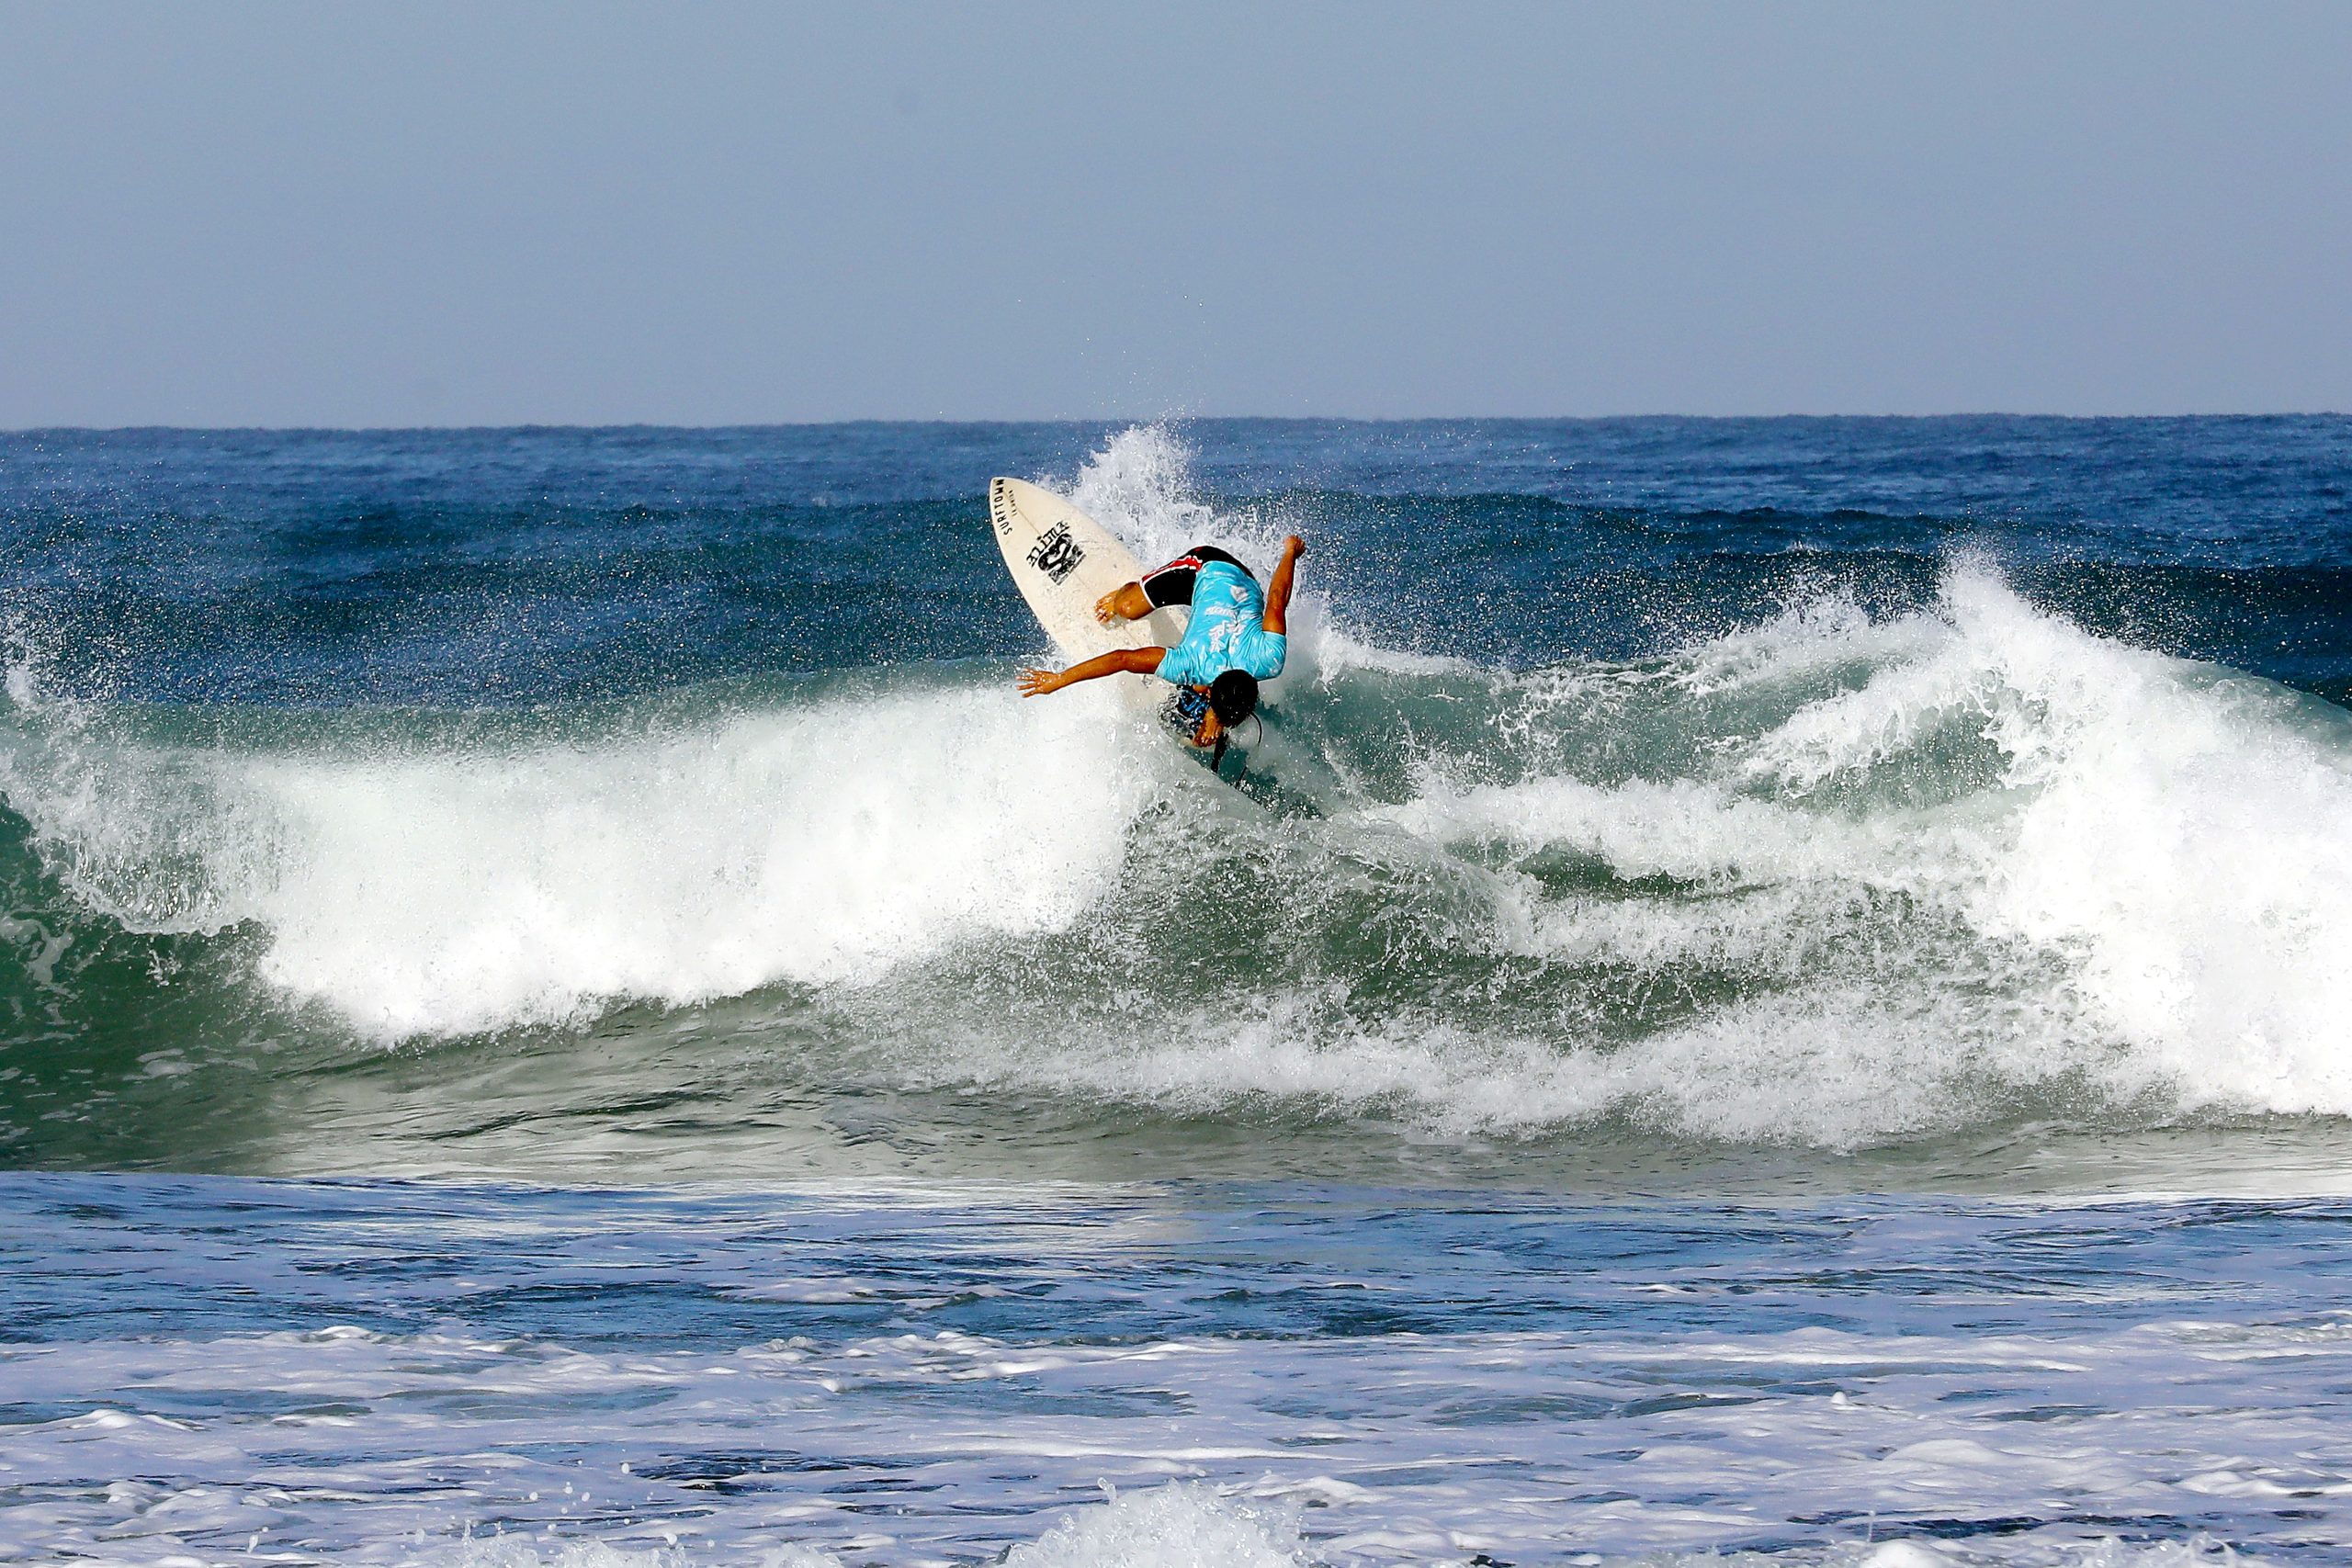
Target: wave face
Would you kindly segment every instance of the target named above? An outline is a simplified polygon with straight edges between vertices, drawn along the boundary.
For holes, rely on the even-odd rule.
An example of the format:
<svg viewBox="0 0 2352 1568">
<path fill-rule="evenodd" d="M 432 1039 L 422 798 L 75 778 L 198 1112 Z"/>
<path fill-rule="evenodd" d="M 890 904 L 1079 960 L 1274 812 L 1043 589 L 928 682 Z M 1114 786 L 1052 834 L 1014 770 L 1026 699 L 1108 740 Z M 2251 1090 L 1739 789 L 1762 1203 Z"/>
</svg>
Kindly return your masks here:
<svg viewBox="0 0 2352 1568">
<path fill-rule="evenodd" d="M 373 1168 L 923 1169 L 1012 1157 L 1025 1172 L 1100 1158 L 1319 1170 L 1408 1157 L 1521 1173 L 1670 1144 L 1706 1157 L 1918 1160 L 1939 1180 L 2068 1140 L 2290 1145 L 2352 1113 L 2352 849 L 2347 421 L 2010 421 L 1023 427 L 353 435 L 147 434 L 6 437 L 7 680 L 0 718 L 0 1148 L 13 1164 Z M 1000 469 L 1059 485 L 1148 557 L 1211 539 L 1259 561 L 1293 528 L 1311 540 L 1293 654 L 1234 789 L 1091 690 L 1023 703 L 1009 682 L 1036 641 L 984 535 L 982 487 Z"/>
</svg>

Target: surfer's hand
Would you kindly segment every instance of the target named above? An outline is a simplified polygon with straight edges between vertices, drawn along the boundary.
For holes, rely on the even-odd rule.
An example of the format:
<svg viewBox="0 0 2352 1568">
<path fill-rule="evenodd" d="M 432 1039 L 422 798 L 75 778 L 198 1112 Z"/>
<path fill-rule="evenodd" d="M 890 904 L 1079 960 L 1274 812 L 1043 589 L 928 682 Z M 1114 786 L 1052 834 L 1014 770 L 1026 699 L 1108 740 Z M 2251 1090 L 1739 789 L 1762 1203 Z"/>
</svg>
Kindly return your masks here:
<svg viewBox="0 0 2352 1568">
<path fill-rule="evenodd" d="M 1118 601 L 1121 596 L 1121 590 L 1113 590 L 1100 597 L 1094 605 L 1094 614 L 1098 621 L 1106 626 L 1114 626 L 1125 618 L 1118 607 Z"/>
<path fill-rule="evenodd" d="M 1293 533 L 1284 539 L 1283 548 L 1285 555 L 1294 559 L 1302 558 L 1306 552 L 1306 546 L 1302 536 Z"/>
<path fill-rule="evenodd" d="M 1024 669 L 1019 672 L 1016 683 L 1023 696 L 1031 696 L 1047 694 L 1056 691 L 1065 682 L 1059 672 L 1039 669 Z"/>
</svg>

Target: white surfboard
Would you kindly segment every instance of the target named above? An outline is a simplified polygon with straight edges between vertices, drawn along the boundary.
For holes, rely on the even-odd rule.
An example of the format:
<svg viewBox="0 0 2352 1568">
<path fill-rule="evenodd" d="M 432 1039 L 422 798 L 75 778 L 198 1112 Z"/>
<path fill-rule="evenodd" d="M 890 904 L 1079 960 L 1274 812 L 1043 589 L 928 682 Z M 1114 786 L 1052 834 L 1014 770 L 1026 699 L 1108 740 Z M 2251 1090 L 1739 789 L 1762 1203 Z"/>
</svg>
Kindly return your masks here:
<svg viewBox="0 0 2352 1568">
<path fill-rule="evenodd" d="M 1062 497 L 1034 484 L 1001 476 L 990 482 L 990 519 L 1006 567 L 1034 615 L 1067 662 L 1076 662 L 1116 649 L 1176 645 L 1185 627 L 1182 609 L 1157 609 L 1147 618 L 1106 626 L 1095 618 L 1094 605 L 1102 595 L 1139 578 L 1144 568 L 1117 538 Z M 1134 706 L 1155 709 L 1170 690 L 1154 677 L 1124 673 L 1110 677 Z"/>
</svg>

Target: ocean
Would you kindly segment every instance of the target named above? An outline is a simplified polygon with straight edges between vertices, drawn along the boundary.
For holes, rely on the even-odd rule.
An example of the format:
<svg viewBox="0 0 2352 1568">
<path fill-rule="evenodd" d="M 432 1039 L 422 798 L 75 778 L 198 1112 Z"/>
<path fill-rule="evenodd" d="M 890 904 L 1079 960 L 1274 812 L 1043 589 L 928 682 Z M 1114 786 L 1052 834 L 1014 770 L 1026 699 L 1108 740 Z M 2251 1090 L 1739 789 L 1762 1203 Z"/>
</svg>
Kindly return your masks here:
<svg viewBox="0 0 2352 1568">
<path fill-rule="evenodd" d="M 2352 417 L 944 424 L 384 432 L 20 431 L 0 446 L 0 1563 L 426 1563 L 456 1568 L 1250 1568 L 1577 1564 L 2149 1565 L 2352 1562 Z M 1214 542 L 1264 568 L 1284 533 L 1306 538 L 1289 666 L 1223 782 L 1097 686 L 1023 701 L 1012 678 L 1045 652 L 989 535 L 985 488 L 1001 472 L 1062 490 L 1148 558 Z"/>
</svg>

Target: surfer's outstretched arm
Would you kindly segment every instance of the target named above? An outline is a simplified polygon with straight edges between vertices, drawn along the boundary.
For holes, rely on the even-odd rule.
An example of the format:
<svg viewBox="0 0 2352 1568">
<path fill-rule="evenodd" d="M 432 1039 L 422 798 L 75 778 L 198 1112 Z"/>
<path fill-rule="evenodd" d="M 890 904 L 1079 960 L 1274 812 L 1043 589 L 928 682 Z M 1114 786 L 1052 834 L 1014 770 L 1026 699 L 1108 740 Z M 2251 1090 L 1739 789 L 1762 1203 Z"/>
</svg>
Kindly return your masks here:
<svg viewBox="0 0 2352 1568">
<path fill-rule="evenodd" d="M 1281 557 L 1268 589 L 1262 624 L 1263 629 L 1269 634 L 1286 635 L 1286 612 L 1293 592 L 1296 563 L 1305 552 L 1304 540 L 1295 534 L 1286 536 Z"/>
<path fill-rule="evenodd" d="M 1057 672 L 1035 668 L 1021 671 L 1016 682 L 1023 696 L 1042 695 L 1068 685 L 1119 672 L 1152 673 L 1157 671 L 1167 650 L 1159 647 L 1114 649 Z"/>
</svg>

